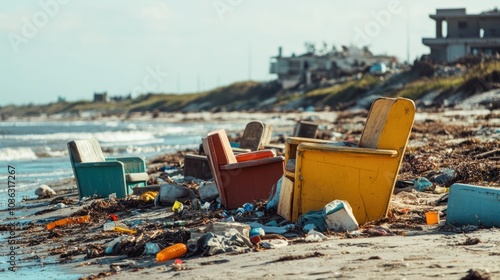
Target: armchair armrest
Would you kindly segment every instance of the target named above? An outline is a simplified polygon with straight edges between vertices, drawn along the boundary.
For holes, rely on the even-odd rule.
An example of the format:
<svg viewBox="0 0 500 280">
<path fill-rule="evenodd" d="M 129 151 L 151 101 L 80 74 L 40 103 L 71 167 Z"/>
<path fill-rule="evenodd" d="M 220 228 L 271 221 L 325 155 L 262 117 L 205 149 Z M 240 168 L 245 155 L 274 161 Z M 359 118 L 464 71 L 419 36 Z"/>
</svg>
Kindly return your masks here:
<svg viewBox="0 0 500 280">
<path fill-rule="evenodd" d="M 323 144 L 330 143 L 333 141 L 310 138 L 298 137 L 290 137 L 286 139 L 286 145 L 285 152 L 286 162 L 287 160 L 296 158 L 296 156 L 297 146 L 302 143 L 314 143 Z"/>
<path fill-rule="evenodd" d="M 235 153 L 245 153 L 252 152 L 250 151 L 252 150 L 243 148 L 235 147 L 231 147 L 231 148 L 234 154 Z"/>
<path fill-rule="evenodd" d="M 262 159 L 252 160 L 241 162 L 223 165 L 219 167 L 221 171 L 224 170 L 232 170 L 251 167 L 256 166 L 277 162 L 282 162 L 284 161 L 284 157 L 280 156 L 275 156 L 277 157 L 264 158 Z M 255 175 L 258 176 L 258 174 Z"/>
<path fill-rule="evenodd" d="M 124 166 L 124 169 L 125 173 L 133 173 L 146 172 L 145 161 L 143 158 L 139 157 L 120 157 L 118 158 L 106 158 L 106 161 L 115 161 L 122 162 Z"/>
<path fill-rule="evenodd" d="M 235 155 L 236 158 L 238 162 L 242 162 L 247 161 L 260 159 L 274 157 L 276 156 L 276 153 L 274 151 L 270 150 L 261 150 L 257 151 L 245 153 Z"/>
<path fill-rule="evenodd" d="M 297 145 L 301 143 L 329 143 L 333 141 L 329 140 L 325 140 L 313 138 L 299 137 L 289 137 L 286 139 L 286 143 L 289 144 L 293 145 Z"/>
<path fill-rule="evenodd" d="M 305 143 L 311 143 L 322 144 L 335 143 L 329 140 L 324 140 L 312 138 L 298 137 L 290 137 L 286 139 L 285 156 L 285 175 L 290 178 L 294 178 L 295 168 L 295 163 L 297 148 L 300 144 Z"/>
<path fill-rule="evenodd" d="M 355 147 L 337 146 L 321 144 L 313 143 L 303 143 L 298 146 L 297 150 L 300 152 L 308 150 L 316 150 L 325 152 L 348 153 L 362 155 L 378 156 L 393 157 L 397 157 L 399 152 L 395 150 L 379 149 L 367 148 Z"/>
<path fill-rule="evenodd" d="M 123 163 L 116 161 L 105 161 L 103 162 L 91 162 L 75 163 L 75 168 L 107 168 L 105 167 L 112 168 L 119 168 L 123 170 Z"/>
</svg>

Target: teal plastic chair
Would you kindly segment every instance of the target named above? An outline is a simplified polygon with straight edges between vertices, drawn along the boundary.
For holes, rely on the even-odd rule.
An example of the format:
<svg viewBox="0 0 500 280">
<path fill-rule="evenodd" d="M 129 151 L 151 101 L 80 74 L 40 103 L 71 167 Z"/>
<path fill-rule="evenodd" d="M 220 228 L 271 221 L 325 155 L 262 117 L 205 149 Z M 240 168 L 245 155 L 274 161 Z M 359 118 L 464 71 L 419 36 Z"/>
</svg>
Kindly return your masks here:
<svg viewBox="0 0 500 280">
<path fill-rule="evenodd" d="M 146 171 L 146 167 L 144 159 L 137 157 L 109 158 L 105 158 L 99 143 L 96 139 L 87 139 L 83 140 L 75 140 L 67 143 L 71 163 L 79 192 L 80 198 L 93 196 L 106 197 L 113 193 L 119 198 L 123 198 L 133 193 L 132 187 L 139 186 L 146 186 L 149 177 Z"/>
</svg>

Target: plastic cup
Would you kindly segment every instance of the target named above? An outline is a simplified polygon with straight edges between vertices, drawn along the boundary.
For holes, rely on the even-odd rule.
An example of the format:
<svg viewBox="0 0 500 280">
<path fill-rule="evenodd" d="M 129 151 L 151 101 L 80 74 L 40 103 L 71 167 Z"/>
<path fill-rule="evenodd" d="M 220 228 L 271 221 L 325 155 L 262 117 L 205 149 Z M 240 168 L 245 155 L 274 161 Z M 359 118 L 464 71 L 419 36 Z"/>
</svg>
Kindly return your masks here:
<svg viewBox="0 0 500 280">
<path fill-rule="evenodd" d="M 438 224 L 440 221 L 439 212 L 431 211 L 425 213 L 426 219 L 427 224 L 429 225 Z"/>
</svg>

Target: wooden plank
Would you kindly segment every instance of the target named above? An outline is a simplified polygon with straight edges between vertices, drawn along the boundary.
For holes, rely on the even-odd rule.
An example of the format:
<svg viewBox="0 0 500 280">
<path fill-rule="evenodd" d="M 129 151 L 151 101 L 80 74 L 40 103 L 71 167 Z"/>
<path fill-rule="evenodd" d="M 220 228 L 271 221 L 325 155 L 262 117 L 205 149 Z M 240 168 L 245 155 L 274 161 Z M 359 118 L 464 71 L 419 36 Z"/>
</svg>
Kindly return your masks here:
<svg viewBox="0 0 500 280">
<path fill-rule="evenodd" d="M 280 193 L 279 201 L 277 211 L 278 214 L 284 218 L 290 221 L 292 216 L 292 208 L 293 190 L 294 186 L 293 185 L 293 181 L 286 177 L 283 177 Z"/>
</svg>

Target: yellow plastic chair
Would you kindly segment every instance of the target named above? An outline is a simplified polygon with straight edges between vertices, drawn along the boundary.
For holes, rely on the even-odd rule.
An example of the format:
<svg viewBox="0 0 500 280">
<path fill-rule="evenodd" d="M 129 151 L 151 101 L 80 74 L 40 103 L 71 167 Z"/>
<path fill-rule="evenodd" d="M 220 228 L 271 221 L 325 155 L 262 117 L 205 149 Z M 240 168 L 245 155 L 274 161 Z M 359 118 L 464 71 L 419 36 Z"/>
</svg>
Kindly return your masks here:
<svg viewBox="0 0 500 280">
<path fill-rule="evenodd" d="M 282 184 L 278 209 L 278 213 L 288 219 L 295 222 L 299 216 L 311 210 L 320 210 L 328 203 L 336 199 L 348 201 L 352 209 L 356 220 L 361 224 L 385 217 L 408 140 L 413 124 L 415 112 L 415 106 L 413 101 L 405 98 L 379 98 L 373 102 L 358 147 L 339 146 L 331 142 L 321 141 L 304 138 L 295 138 L 287 139 L 287 150 L 285 154 L 285 176 Z M 292 166 L 295 159 L 295 166 Z"/>
</svg>

